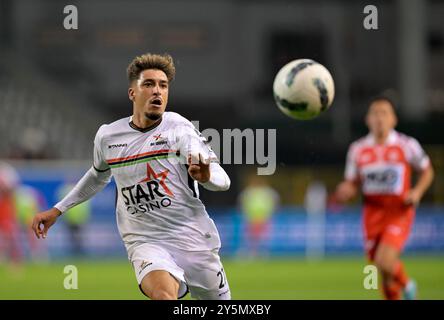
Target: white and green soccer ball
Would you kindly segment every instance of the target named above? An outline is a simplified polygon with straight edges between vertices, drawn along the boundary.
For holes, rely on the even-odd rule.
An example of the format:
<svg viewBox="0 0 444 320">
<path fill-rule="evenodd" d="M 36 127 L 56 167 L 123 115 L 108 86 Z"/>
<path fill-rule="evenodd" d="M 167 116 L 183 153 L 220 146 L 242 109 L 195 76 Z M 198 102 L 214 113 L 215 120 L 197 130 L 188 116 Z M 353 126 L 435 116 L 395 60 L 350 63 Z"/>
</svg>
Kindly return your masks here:
<svg viewBox="0 0 444 320">
<path fill-rule="evenodd" d="M 295 119 L 306 120 L 314 118 L 323 112 L 329 109 L 333 101 L 335 92 L 333 79 L 329 71 L 322 65 L 314 60 L 306 59 L 299 59 L 290 62 L 281 68 L 277 74 L 274 81 L 273 88 L 274 98 L 277 105 L 283 113 Z"/>
</svg>

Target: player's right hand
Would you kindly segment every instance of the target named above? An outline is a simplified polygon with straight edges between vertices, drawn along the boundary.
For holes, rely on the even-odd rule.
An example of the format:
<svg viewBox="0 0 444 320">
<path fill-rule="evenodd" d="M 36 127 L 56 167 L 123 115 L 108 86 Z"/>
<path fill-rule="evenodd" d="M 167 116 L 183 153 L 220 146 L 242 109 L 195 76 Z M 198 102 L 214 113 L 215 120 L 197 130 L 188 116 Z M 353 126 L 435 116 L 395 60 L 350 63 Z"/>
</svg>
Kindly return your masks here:
<svg viewBox="0 0 444 320">
<path fill-rule="evenodd" d="M 32 228 L 37 238 L 40 239 L 40 237 L 45 238 L 46 238 L 49 228 L 55 223 L 57 219 L 61 214 L 59 210 L 55 208 L 52 208 L 48 210 L 40 213 L 39 213 L 34 216 L 32 224 Z M 41 229 L 41 225 L 43 225 L 43 229 Z"/>
<path fill-rule="evenodd" d="M 199 153 L 197 154 L 190 154 L 188 158 L 188 166 L 189 164 L 188 172 L 191 177 L 195 180 L 201 183 L 204 183 L 209 181 L 210 177 L 210 171 L 209 167 L 210 165 L 210 161 L 203 158 L 203 156 Z"/>
<path fill-rule="evenodd" d="M 334 197 L 337 202 L 341 203 L 345 203 L 352 199 L 352 198 L 356 196 L 357 192 L 357 188 L 355 184 L 353 182 L 349 181 L 342 181 L 337 187 L 335 191 Z"/>
</svg>

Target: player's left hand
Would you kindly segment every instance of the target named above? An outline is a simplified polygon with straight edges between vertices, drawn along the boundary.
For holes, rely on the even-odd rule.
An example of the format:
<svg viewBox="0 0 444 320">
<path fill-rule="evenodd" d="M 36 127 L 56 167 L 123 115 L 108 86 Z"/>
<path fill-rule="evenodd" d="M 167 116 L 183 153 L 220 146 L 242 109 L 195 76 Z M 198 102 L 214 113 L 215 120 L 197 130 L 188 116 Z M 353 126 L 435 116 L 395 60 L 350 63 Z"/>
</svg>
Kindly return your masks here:
<svg viewBox="0 0 444 320">
<path fill-rule="evenodd" d="M 204 183 L 209 181 L 210 177 L 210 161 L 205 161 L 200 153 L 198 156 L 190 154 L 188 158 L 188 162 L 189 166 L 188 171 L 189 175 L 195 180 L 201 183 Z"/>
<path fill-rule="evenodd" d="M 422 195 L 417 190 L 413 189 L 411 189 L 407 194 L 405 198 L 404 197 L 404 202 L 406 205 L 410 205 L 417 206 L 419 203 L 421 199 Z"/>
</svg>

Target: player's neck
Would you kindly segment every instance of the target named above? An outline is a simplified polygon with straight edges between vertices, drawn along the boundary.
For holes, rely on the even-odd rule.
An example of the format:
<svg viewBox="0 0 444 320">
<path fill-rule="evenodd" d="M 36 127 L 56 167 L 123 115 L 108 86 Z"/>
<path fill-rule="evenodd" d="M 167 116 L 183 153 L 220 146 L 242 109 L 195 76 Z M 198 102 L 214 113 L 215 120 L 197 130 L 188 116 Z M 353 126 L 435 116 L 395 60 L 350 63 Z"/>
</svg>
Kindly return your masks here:
<svg viewBox="0 0 444 320">
<path fill-rule="evenodd" d="M 390 133 L 391 132 L 383 132 L 385 133 L 373 134 L 376 144 L 385 144 L 385 143 L 387 140 Z"/>
<path fill-rule="evenodd" d="M 147 118 L 143 115 L 133 114 L 132 121 L 134 125 L 143 130 L 153 126 L 160 121 L 161 121 L 161 118 L 160 118 L 156 120 L 152 120 Z"/>
</svg>

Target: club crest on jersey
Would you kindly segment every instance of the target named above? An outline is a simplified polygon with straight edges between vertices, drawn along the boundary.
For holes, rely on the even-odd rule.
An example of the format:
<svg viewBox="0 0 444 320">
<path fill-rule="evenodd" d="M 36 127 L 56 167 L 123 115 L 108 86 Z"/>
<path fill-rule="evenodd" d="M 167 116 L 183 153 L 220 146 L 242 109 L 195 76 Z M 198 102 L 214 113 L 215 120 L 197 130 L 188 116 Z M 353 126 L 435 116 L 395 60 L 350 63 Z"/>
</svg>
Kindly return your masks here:
<svg viewBox="0 0 444 320">
<path fill-rule="evenodd" d="M 174 198 L 174 195 L 167 185 L 165 181 L 169 172 L 169 169 L 156 173 L 147 162 L 147 176 L 137 184 L 121 188 L 120 193 L 129 213 L 134 214 L 148 213 L 151 211 L 165 207 L 169 207 L 171 204 L 171 198 Z"/>
</svg>

